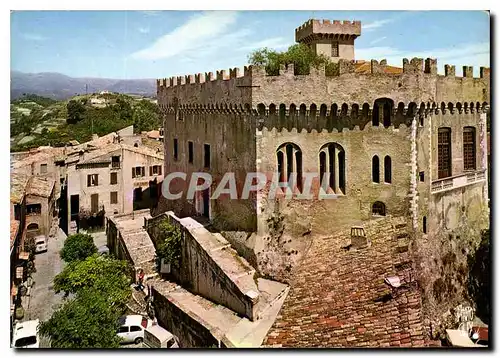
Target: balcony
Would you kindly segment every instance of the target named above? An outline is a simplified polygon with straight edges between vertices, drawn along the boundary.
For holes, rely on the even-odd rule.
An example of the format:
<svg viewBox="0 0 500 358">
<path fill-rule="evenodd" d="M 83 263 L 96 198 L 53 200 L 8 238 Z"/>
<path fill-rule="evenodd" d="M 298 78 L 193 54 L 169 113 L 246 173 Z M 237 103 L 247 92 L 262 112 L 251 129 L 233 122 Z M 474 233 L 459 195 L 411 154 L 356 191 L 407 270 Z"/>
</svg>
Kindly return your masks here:
<svg viewBox="0 0 500 358">
<path fill-rule="evenodd" d="M 434 194 L 466 186 L 472 184 L 480 182 L 484 182 L 486 179 L 485 174 L 485 170 L 478 171 L 465 173 L 459 175 L 441 179 L 433 181 L 431 188 L 431 193 Z"/>
</svg>

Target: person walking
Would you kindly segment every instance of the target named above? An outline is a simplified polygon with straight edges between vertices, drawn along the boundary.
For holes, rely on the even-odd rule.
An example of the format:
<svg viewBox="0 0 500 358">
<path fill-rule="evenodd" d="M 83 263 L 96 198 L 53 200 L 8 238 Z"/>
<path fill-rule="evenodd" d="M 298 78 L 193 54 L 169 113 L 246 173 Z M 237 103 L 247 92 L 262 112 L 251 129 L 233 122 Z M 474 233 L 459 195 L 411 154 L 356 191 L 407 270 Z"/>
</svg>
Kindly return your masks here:
<svg viewBox="0 0 500 358">
<path fill-rule="evenodd" d="M 145 275 L 143 270 L 141 269 L 139 269 L 138 274 L 138 288 L 141 290 L 145 289 L 144 288 L 143 282 L 144 278 Z"/>
</svg>

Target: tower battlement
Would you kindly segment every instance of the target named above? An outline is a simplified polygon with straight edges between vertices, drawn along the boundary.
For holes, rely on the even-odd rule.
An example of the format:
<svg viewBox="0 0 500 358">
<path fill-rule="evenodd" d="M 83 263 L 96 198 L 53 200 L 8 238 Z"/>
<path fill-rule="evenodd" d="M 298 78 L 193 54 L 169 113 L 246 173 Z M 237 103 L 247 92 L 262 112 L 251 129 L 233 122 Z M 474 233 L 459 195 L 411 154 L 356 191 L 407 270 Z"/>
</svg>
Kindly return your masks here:
<svg viewBox="0 0 500 358">
<path fill-rule="evenodd" d="M 339 38 L 355 38 L 361 35 L 361 21 L 352 21 L 344 20 L 346 21 L 332 20 L 334 21 L 326 20 L 315 20 L 311 19 L 299 27 L 295 31 L 295 40 L 298 42 L 308 42 L 315 37 L 326 37 L 334 39 Z"/>
<path fill-rule="evenodd" d="M 420 101 L 452 102 L 469 101 L 490 102 L 489 93 L 489 68 L 480 67 L 480 78 L 472 77 L 472 66 L 464 66 L 463 76 L 455 76 L 455 66 L 444 65 L 445 75 L 438 75 L 437 59 L 402 59 L 402 68 L 388 66 L 385 60 L 372 60 L 368 62 L 369 66 L 362 66 L 354 61 L 340 60 L 338 64 L 338 71 L 334 74 L 326 73 L 324 66 L 317 68 L 311 67 L 309 75 L 296 75 L 293 63 L 286 66 L 282 65 L 278 75 L 270 75 L 263 66 L 247 66 L 242 70 L 238 68 L 161 79 L 157 80 L 157 94 L 159 103 L 170 105 L 177 99 L 179 104 L 204 106 L 220 103 L 231 105 L 266 103 L 284 103 L 288 106 L 294 103 L 325 103 L 338 102 L 342 103 L 371 102 L 380 97 L 391 98 L 395 101 Z M 370 92 L 359 90 L 371 88 Z"/>
</svg>

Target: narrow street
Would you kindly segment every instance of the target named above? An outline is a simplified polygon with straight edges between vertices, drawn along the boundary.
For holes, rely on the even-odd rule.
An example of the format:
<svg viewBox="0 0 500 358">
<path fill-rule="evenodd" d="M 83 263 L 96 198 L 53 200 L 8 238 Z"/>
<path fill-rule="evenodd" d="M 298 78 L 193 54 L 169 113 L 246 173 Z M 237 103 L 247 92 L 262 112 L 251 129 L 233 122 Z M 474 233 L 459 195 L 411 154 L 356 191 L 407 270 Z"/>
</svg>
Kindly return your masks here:
<svg viewBox="0 0 500 358">
<path fill-rule="evenodd" d="M 38 319 L 42 321 L 49 319 L 53 312 L 58 308 L 61 303 L 63 294 L 55 294 L 53 287 L 53 281 L 55 276 L 63 270 L 64 264 L 60 257 L 59 252 L 63 247 L 66 236 L 63 231 L 59 229 L 56 236 L 48 240 L 48 252 L 37 254 L 35 258 L 35 263 L 36 271 L 33 275 L 34 284 L 31 290 L 29 297 L 25 298 L 25 305 L 26 313 L 25 320 L 29 320 Z"/>
</svg>

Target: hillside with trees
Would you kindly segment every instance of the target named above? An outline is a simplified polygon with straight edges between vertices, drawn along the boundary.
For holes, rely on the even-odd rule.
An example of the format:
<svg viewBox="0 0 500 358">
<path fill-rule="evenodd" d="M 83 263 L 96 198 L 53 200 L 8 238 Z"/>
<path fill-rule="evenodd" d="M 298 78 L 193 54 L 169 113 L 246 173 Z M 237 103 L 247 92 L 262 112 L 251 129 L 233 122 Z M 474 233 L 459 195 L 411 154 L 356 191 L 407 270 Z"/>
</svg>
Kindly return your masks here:
<svg viewBox="0 0 500 358">
<path fill-rule="evenodd" d="M 120 129 L 130 125 L 134 125 L 134 130 L 138 133 L 160 128 L 161 124 L 158 105 L 149 98 L 111 93 L 105 93 L 100 95 L 94 94 L 82 96 L 77 96 L 65 101 L 59 101 L 35 95 L 26 95 L 11 102 L 11 128 L 10 132 L 11 142 L 11 151 L 22 151 L 46 145 L 57 146 L 63 146 L 72 140 L 76 140 L 81 143 L 90 140 L 93 133 L 101 136 Z"/>
</svg>

